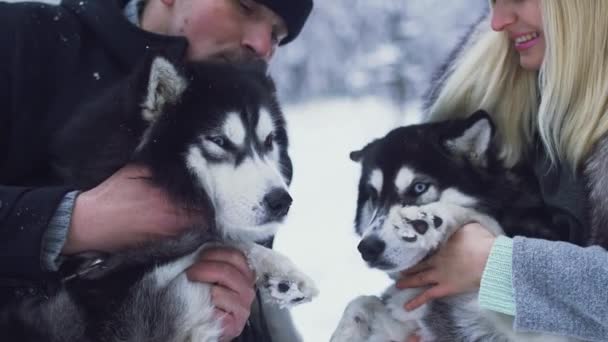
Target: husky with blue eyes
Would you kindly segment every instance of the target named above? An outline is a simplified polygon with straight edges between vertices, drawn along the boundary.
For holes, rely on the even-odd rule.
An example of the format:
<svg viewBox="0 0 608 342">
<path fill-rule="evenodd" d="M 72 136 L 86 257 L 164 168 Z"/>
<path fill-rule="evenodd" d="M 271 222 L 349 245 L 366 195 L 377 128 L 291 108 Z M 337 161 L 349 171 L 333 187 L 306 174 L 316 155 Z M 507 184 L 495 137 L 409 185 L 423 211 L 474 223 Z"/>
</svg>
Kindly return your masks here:
<svg viewBox="0 0 608 342">
<path fill-rule="evenodd" d="M 360 150 L 351 153 L 351 159 L 362 164 L 355 222 L 355 230 L 362 238 L 358 246 L 361 256 L 370 267 L 387 272 L 395 280 L 400 272 L 408 269 L 438 250 L 457 228 L 471 222 L 479 222 L 494 234 L 520 235 L 550 239 L 569 240 L 580 228 L 569 214 L 544 204 L 533 176 L 526 173 L 524 167 L 506 168 L 497 157 L 494 139 L 494 127 L 487 112 L 477 111 L 466 119 L 424 124 L 398 128 Z M 349 304 L 332 338 L 331 342 L 401 342 L 414 332 L 420 334 L 424 341 L 518 341 L 566 341 L 566 339 L 543 335 L 517 334 L 512 330 L 512 318 L 496 313 L 482 312 L 477 304 L 476 293 L 435 300 L 411 312 L 404 311 L 403 305 L 420 293 L 421 289 L 398 290 L 395 286 L 390 286 L 381 297 L 371 296 L 360 296 Z"/>
<path fill-rule="evenodd" d="M 187 208 L 208 208 L 211 216 L 207 226 L 194 226 L 181 236 L 111 254 L 91 253 L 80 257 L 50 298 L 19 303 L 16 308 L 0 311 L 0 327 L 4 340 L 19 341 L 83 342 L 98 341 L 216 342 L 221 336 L 221 320 L 214 315 L 210 285 L 190 282 L 184 272 L 196 259 L 199 251 L 210 244 L 218 243 L 232 245 L 243 250 L 258 278 L 256 284 L 263 300 L 264 313 L 272 339 L 295 341 L 299 339 L 284 308 L 311 300 L 318 293 L 314 283 L 284 256 L 257 243 L 271 240 L 288 213 L 292 200 L 289 193 L 292 172 L 285 121 L 277 101 L 273 82 L 260 65 L 234 65 L 211 63 L 174 64 L 161 56 L 148 60 L 129 77 L 86 105 L 56 137 L 51 148 L 58 183 L 85 190 L 94 187 L 127 163 L 145 165 L 151 172 L 150 182 L 165 189 L 176 202 Z"/>
</svg>

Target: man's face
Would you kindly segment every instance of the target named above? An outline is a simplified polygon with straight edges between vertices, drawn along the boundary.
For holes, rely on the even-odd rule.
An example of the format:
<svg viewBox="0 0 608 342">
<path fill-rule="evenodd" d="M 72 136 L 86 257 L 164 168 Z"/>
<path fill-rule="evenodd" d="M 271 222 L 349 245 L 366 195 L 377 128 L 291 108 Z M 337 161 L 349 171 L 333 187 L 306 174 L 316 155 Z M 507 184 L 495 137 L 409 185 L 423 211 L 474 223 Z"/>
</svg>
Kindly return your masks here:
<svg viewBox="0 0 608 342">
<path fill-rule="evenodd" d="M 188 60 L 214 59 L 232 61 L 246 59 L 261 59 L 268 62 L 272 56 L 278 44 L 287 34 L 287 28 L 282 18 L 268 8 L 252 0 L 162 0 L 171 10 L 167 29 L 169 35 L 185 36 L 189 42 L 189 48 L 187 54 Z"/>
</svg>

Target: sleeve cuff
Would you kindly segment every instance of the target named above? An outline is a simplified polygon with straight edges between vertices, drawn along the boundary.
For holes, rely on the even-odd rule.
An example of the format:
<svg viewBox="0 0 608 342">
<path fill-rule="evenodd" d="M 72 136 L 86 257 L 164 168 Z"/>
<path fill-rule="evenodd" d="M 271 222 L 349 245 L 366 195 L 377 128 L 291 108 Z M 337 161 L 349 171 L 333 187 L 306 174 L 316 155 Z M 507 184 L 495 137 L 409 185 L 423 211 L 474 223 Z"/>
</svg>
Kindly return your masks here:
<svg viewBox="0 0 608 342">
<path fill-rule="evenodd" d="M 512 256 L 513 240 L 504 236 L 499 236 L 495 241 L 491 251 L 482 276 L 481 284 L 479 294 L 479 307 L 513 316 L 515 315 L 515 304 L 512 280 Z"/>
<path fill-rule="evenodd" d="M 61 263 L 60 253 L 66 241 L 71 220 L 75 200 L 79 192 L 77 191 L 73 191 L 66 194 L 59 205 L 55 213 L 49 223 L 48 227 L 43 236 L 41 256 L 42 267 L 47 271 L 57 271 Z"/>
</svg>

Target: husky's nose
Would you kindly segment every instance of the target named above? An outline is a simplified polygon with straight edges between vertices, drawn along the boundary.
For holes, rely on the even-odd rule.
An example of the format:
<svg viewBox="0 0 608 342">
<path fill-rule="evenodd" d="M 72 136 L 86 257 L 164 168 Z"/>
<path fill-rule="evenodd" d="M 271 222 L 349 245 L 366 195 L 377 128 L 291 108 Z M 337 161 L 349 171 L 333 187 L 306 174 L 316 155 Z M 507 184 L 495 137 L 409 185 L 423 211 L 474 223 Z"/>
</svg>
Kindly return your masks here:
<svg viewBox="0 0 608 342">
<path fill-rule="evenodd" d="M 385 242 L 378 238 L 379 237 L 368 237 L 364 239 L 359 243 L 358 248 L 361 254 L 363 259 L 367 262 L 373 262 L 378 260 L 381 255 L 384 251 L 386 246 Z"/>
<path fill-rule="evenodd" d="M 274 218 L 280 218 L 286 215 L 290 207 L 292 202 L 292 198 L 286 190 L 279 188 L 272 190 L 264 196 L 263 201 L 265 206 L 268 211 L 269 215 Z"/>
</svg>

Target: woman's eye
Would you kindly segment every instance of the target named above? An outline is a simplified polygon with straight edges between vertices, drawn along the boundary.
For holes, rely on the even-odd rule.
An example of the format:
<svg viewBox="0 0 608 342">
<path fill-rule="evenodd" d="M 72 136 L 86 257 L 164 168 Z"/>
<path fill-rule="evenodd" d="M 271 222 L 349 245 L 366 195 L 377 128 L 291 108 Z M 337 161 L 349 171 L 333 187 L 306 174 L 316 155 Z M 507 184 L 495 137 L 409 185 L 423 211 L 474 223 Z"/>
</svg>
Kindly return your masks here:
<svg viewBox="0 0 608 342">
<path fill-rule="evenodd" d="M 226 143 L 225 139 L 221 136 L 212 136 L 205 138 L 220 147 L 224 148 L 226 144 Z"/>
<path fill-rule="evenodd" d="M 427 191 L 427 190 L 429 186 L 427 183 L 423 183 L 417 182 L 419 183 L 415 183 L 413 187 L 413 190 L 416 195 L 419 195 Z"/>
</svg>

